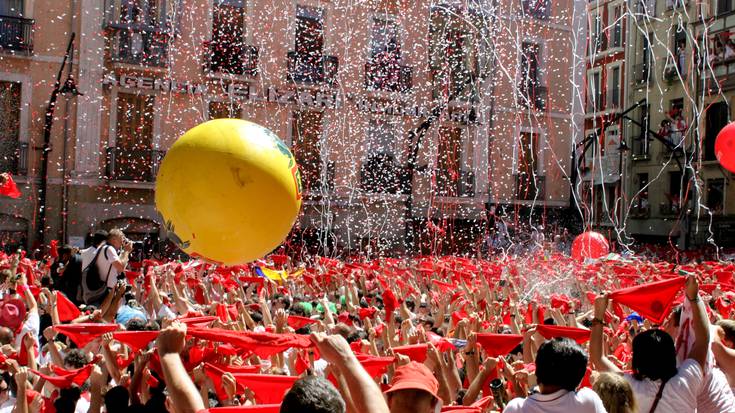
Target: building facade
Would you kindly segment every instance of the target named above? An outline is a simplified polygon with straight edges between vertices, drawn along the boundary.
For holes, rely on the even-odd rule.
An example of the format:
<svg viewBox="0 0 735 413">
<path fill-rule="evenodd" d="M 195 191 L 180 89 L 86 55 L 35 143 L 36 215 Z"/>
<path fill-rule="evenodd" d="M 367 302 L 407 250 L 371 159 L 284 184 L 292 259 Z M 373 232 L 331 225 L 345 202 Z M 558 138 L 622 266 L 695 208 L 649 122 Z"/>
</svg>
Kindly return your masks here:
<svg viewBox="0 0 735 413">
<path fill-rule="evenodd" d="M 730 5 L 709 2 L 699 3 L 677 0 L 656 1 L 642 0 L 631 10 L 631 28 L 628 33 L 627 68 L 628 104 L 637 106 L 625 128 L 630 148 L 627 167 L 626 231 L 633 239 L 648 242 L 670 242 L 682 249 L 714 243 L 720 246 L 734 246 L 735 240 L 732 235 L 734 208 L 726 201 L 733 196 L 728 183 L 733 175 L 720 167 L 714 155 L 714 141 L 719 131 L 730 120 L 727 74 L 726 42 L 717 47 L 718 40 L 727 41 L 722 36 L 728 37 L 726 25 Z"/>
<path fill-rule="evenodd" d="M 626 55 L 627 6 L 625 1 L 615 0 L 590 1 L 587 5 L 588 31 L 585 92 L 586 99 L 583 141 L 579 141 L 575 149 L 575 161 L 579 170 L 580 184 L 578 188 L 579 201 L 585 221 L 592 223 L 601 230 L 620 225 L 624 206 L 621 201 L 623 197 L 623 164 L 626 148 L 624 144 L 624 113 L 627 107 L 626 96 L 625 59 Z"/>
<path fill-rule="evenodd" d="M 423 243 L 448 233 L 465 235 L 441 244 L 472 244 L 486 216 L 486 205 L 568 206 L 569 151 L 572 132 L 572 85 L 564 78 L 572 64 L 571 2 L 537 1 L 482 3 L 473 8 L 464 3 L 392 0 L 357 2 L 308 0 L 267 2 L 259 0 L 82 0 L 61 3 L 33 0 L 3 0 L 1 35 L 0 91 L 8 124 L 2 139 L 4 168 L 13 172 L 24 191 L 20 200 L 0 199 L 0 230 L 7 246 L 29 244 L 40 239 L 38 214 L 45 110 L 71 32 L 76 33 L 70 72 L 81 95 L 62 93 L 55 108 L 50 143 L 43 237 L 82 245 L 85 235 L 96 228 L 122 227 L 135 239 L 162 239 L 153 198 L 157 168 L 167 149 L 184 131 L 211 118 L 230 117 L 248 119 L 270 128 L 292 148 L 300 166 L 306 201 L 291 240 L 306 240 L 329 251 L 339 247 L 374 251 L 402 248 L 406 231 L 424 234 Z M 411 193 L 411 219 L 407 220 L 407 196 Z M 505 36 L 511 28 L 518 38 Z"/>
</svg>

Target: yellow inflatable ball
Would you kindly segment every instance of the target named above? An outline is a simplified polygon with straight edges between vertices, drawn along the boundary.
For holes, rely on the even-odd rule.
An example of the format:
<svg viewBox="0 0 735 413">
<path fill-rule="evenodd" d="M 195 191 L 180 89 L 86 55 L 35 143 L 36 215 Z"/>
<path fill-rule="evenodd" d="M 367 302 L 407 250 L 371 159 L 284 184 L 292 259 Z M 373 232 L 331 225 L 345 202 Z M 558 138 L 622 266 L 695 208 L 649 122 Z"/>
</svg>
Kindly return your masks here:
<svg viewBox="0 0 735 413">
<path fill-rule="evenodd" d="M 211 262 L 228 265 L 243 264 L 260 258 L 281 244 L 294 224 L 301 206 L 301 183 L 297 164 L 288 147 L 271 131 L 257 124 L 239 119 L 217 119 L 196 126 L 179 138 L 168 151 L 159 168 L 156 184 L 155 199 L 156 207 L 168 232 L 168 237 L 190 256 L 199 257 Z"/>
</svg>

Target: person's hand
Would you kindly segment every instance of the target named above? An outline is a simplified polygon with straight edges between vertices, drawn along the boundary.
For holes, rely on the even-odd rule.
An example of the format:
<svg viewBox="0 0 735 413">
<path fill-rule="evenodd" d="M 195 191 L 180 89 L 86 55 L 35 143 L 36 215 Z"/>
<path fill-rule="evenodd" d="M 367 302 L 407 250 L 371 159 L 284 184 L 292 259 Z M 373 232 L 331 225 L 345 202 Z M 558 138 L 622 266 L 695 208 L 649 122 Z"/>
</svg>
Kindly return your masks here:
<svg viewBox="0 0 735 413">
<path fill-rule="evenodd" d="M 133 242 L 128 239 L 124 239 L 122 247 L 123 251 L 130 253 L 133 249 Z"/>
<path fill-rule="evenodd" d="M 38 413 L 42 412 L 42 409 L 44 405 L 44 400 L 40 393 L 37 393 L 32 400 L 29 406 L 29 411 L 32 413 Z"/>
<path fill-rule="evenodd" d="M 609 300 L 606 294 L 602 294 L 596 298 L 594 304 L 594 314 L 596 318 L 602 319 L 607 309 Z"/>
<path fill-rule="evenodd" d="M 156 341 L 159 353 L 161 356 L 172 353 L 179 354 L 184 350 L 186 341 L 186 325 L 179 322 L 175 322 L 161 331 Z"/>
<path fill-rule="evenodd" d="M 51 342 L 56 338 L 57 334 L 58 333 L 54 330 L 53 326 L 48 326 L 50 327 L 45 328 L 43 332 L 43 335 L 46 340 L 46 341 Z"/>
<path fill-rule="evenodd" d="M 427 353 L 427 357 L 424 363 L 431 371 L 435 371 L 440 369 L 443 367 L 442 356 L 433 344 L 428 343 Z"/>
<path fill-rule="evenodd" d="M 274 320 L 276 327 L 277 331 L 282 331 L 287 324 L 288 322 L 288 316 L 286 313 L 284 309 L 277 309 L 275 315 L 275 320 Z"/>
<path fill-rule="evenodd" d="M 111 332 L 110 332 L 103 334 L 101 337 L 102 343 L 107 346 L 109 346 L 113 339 L 113 336 Z"/>
<path fill-rule="evenodd" d="M 14 375 L 16 383 L 19 389 L 22 387 L 25 388 L 27 384 L 28 378 L 28 369 L 25 367 L 18 367 L 18 368 Z"/>
<path fill-rule="evenodd" d="M 89 320 L 92 321 L 98 321 L 101 319 L 102 315 L 102 311 L 98 309 L 95 309 L 89 316 Z"/>
<path fill-rule="evenodd" d="M 699 294 L 699 287 L 697 279 L 695 275 L 688 275 L 686 282 L 686 297 L 691 301 L 697 301 Z"/>
<path fill-rule="evenodd" d="M 323 333 L 311 333 L 311 340 L 316 346 L 322 358 L 328 362 L 339 366 L 343 365 L 346 360 L 354 359 L 354 354 L 344 337 L 340 335 L 327 335 Z"/>
<path fill-rule="evenodd" d="M 204 370 L 204 365 L 205 364 L 201 363 L 193 369 L 191 373 L 191 376 L 194 382 L 198 384 L 202 384 L 206 379 L 207 378 L 206 374 Z"/>
<path fill-rule="evenodd" d="M 106 383 L 106 379 L 105 374 L 102 369 L 98 366 L 94 366 L 90 376 L 90 387 L 97 389 L 101 389 Z"/>
<path fill-rule="evenodd" d="M 222 376 L 222 386 L 227 395 L 228 399 L 232 399 L 235 395 L 237 390 L 237 383 L 234 377 L 231 373 L 227 372 Z"/>
<path fill-rule="evenodd" d="M 536 332 L 537 331 L 537 327 L 536 325 L 532 325 L 523 333 L 523 337 L 524 341 L 527 341 L 531 339 Z"/>
<path fill-rule="evenodd" d="M 487 357 L 483 363 L 483 365 L 484 369 L 489 372 L 495 370 L 498 364 L 499 360 L 498 358 L 488 357 L 488 359 Z"/>
</svg>

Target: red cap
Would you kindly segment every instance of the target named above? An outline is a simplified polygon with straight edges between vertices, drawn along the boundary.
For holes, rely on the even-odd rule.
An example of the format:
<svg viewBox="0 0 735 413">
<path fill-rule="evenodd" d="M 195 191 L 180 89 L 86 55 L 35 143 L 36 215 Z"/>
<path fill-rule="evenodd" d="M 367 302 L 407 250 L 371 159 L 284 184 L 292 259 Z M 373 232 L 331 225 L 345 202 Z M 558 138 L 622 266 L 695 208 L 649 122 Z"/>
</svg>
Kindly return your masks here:
<svg viewBox="0 0 735 413">
<path fill-rule="evenodd" d="M 424 364 L 413 361 L 408 364 L 396 368 L 394 376 L 391 382 L 391 387 L 385 393 L 387 394 L 395 391 L 409 389 L 426 391 L 439 400 L 438 391 L 439 385 L 437 380 L 433 374 Z"/>
</svg>

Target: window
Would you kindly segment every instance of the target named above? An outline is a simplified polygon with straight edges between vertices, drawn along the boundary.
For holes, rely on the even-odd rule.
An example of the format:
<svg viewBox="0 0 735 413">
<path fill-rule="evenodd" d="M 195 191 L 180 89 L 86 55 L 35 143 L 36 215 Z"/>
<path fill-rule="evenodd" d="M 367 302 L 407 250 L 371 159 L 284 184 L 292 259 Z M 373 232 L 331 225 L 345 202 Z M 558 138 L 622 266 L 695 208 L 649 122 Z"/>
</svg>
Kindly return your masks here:
<svg viewBox="0 0 735 413">
<path fill-rule="evenodd" d="M 244 0 L 215 0 L 213 12 L 212 39 L 211 44 L 210 67 L 211 71 L 240 75 L 253 70 L 251 59 L 251 48 L 245 44 L 245 7 Z"/>
<path fill-rule="evenodd" d="M 593 112 L 600 111 L 602 107 L 602 100 L 601 71 L 593 71 L 589 73 L 588 100 L 588 111 Z"/>
<path fill-rule="evenodd" d="M 524 14 L 531 16 L 538 19 L 548 19 L 550 15 L 550 0 L 522 0 L 522 5 Z"/>
<path fill-rule="evenodd" d="M 108 176 L 114 179 L 140 181 L 151 181 L 154 177 L 154 163 L 158 161 L 153 158 L 154 154 L 152 150 L 154 114 L 154 96 L 150 95 L 125 93 L 118 93 L 116 119 L 116 147 L 108 149 L 112 151 L 108 155 Z"/>
<path fill-rule="evenodd" d="M 681 145 L 688 129 L 688 125 L 684 117 L 684 102 L 683 98 L 670 100 L 670 109 L 667 115 L 667 119 L 663 121 L 666 125 L 660 133 L 660 135 L 664 136 L 675 148 Z"/>
<path fill-rule="evenodd" d="M 540 110 L 544 109 L 546 100 L 546 88 L 542 86 L 541 71 L 540 44 L 529 42 L 523 42 L 521 51 L 519 72 L 521 78 L 519 86 L 520 96 L 520 103 L 524 106 L 532 106 Z"/>
<path fill-rule="evenodd" d="M 706 120 L 706 126 L 704 148 L 704 161 L 717 161 L 714 148 L 717 135 L 723 127 L 727 125 L 729 118 L 729 108 L 727 102 L 718 102 L 713 104 L 707 109 Z"/>
<path fill-rule="evenodd" d="M 448 196 L 452 197 L 457 196 L 462 172 L 462 129 L 455 127 L 442 127 L 439 131 L 439 137 L 437 158 L 436 183 L 437 194 L 441 196 Z"/>
<path fill-rule="evenodd" d="M 653 38 L 653 34 L 649 33 L 648 36 L 642 34 L 639 38 L 641 42 L 641 49 L 639 55 L 639 63 L 635 64 L 633 68 L 633 77 L 632 81 L 638 83 L 646 83 L 652 80 L 653 65 L 654 63 L 650 43 L 650 39 Z"/>
<path fill-rule="evenodd" d="M 612 10 L 610 14 L 612 20 L 610 26 L 611 26 L 610 33 L 610 46 L 614 48 L 618 48 L 622 47 L 623 43 L 623 29 L 622 31 L 623 22 L 622 5 L 619 4 L 612 7 Z"/>
<path fill-rule="evenodd" d="M 672 214 L 676 214 L 679 212 L 681 205 L 682 175 L 682 174 L 680 171 L 675 171 L 673 172 L 669 172 L 669 191 L 665 194 L 668 201 L 668 211 L 664 211 Z"/>
<path fill-rule="evenodd" d="M 395 124 L 372 119 L 366 131 L 366 141 L 367 153 L 361 171 L 361 181 L 362 189 L 369 192 L 377 192 L 396 193 L 399 188 L 399 160 L 397 156 L 400 152 L 395 148 L 399 133 Z"/>
<path fill-rule="evenodd" d="M 650 137 L 649 133 L 650 127 L 650 104 L 646 104 L 641 106 L 640 105 L 638 123 L 634 128 L 632 143 L 633 143 L 633 157 L 646 157 L 649 155 Z M 637 128 L 637 134 L 635 131 Z"/>
<path fill-rule="evenodd" d="M 476 82 L 480 75 L 478 55 L 478 43 L 482 41 L 477 37 L 477 28 L 468 24 L 474 17 L 470 15 L 462 19 L 456 15 L 462 11 L 455 10 L 449 11 L 443 8 L 432 8 L 431 12 L 430 35 L 430 63 L 434 85 L 434 95 L 435 99 L 478 101 L 478 92 Z"/>
<path fill-rule="evenodd" d="M 632 210 L 632 214 L 637 215 L 644 215 L 648 213 L 650 208 L 648 191 L 649 177 L 648 173 L 638 173 L 637 176 L 638 187 L 637 188 L 637 196 L 634 201 Z"/>
<path fill-rule="evenodd" d="M 154 96 L 141 94 L 118 93 L 117 102 L 117 142 L 116 146 L 120 148 L 132 149 L 151 148 L 152 146 L 154 113 Z"/>
<path fill-rule="evenodd" d="M 2 0 L 0 3 L 0 15 L 4 16 L 13 17 L 23 17 L 24 5 L 24 0 Z"/>
<path fill-rule="evenodd" d="M 590 55 L 594 55 L 604 50 L 604 46 L 605 36 L 603 32 L 603 28 L 602 17 L 599 13 L 595 13 L 591 15 L 590 38 Z"/>
<path fill-rule="evenodd" d="M 517 150 L 516 169 L 516 198 L 522 200 L 532 200 L 543 194 L 543 189 L 544 177 L 538 175 L 540 161 L 539 134 L 530 132 L 522 132 L 519 137 Z"/>
<path fill-rule="evenodd" d="M 732 11 L 732 0 L 715 0 L 713 1 L 717 1 L 717 15 L 723 15 L 728 13 Z"/>
<path fill-rule="evenodd" d="M 233 118 L 237 119 L 242 117 L 242 110 L 238 102 L 219 102 L 213 101 L 209 103 L 208 111 L 209 119 Z"/>
<path fill-rule="evenodd" d="M 111 31 L 111 57 L 113 61 L 129 64 L 140 65 L 165 66 L 168 62 L 167 56 L 169 35 L 167 23 L 171 23 L 167 12 L 171 7 L 167 2 L 171 0 L 108 0 L 109 7 L 106 9 L 108 26 Z"/>
<path fill-rule="evenodd" d="M 321 153 L 321 141 L 323 113 L 318 111 L 294 112 L 293 119 L 292 130 L 293 152 L 299 167 L 304 193 L 313 192 L 321 185 L 321 170 L 322 166 Z"/>
<path fill-rule="evenodd" d="M 706 205 L 713 214 L 723 214 L 724 204 L 725 188 L 724 179 L 719 178 L 717 179 L 711 179 L 707 180 L 706 191 Z"/>
<path fill-rule="evenodd" d="M 0 171 L 18 174 L 20 155 L 20 146 L 19 142 L 20 130 L 21 88 L 21 83 L 5 81 L 0 81 Z"/>
<path fill-rule="evenodd" d="M 366 87 L 370 90 L 404 91 L 409 88 L 406 77 L 409 69 L 401 66 L 401 47 L 398 24 L 391 19 L 381 18 L 372 18 L 372 30 L 369 59 L 366 68 Z"/>
<path fill-rule="evenodd" d="M 620 107 L 620 84 L 621 66 L 616 66 L 609 70 L 608 86 L 607 90 L 608 100 L 608 109 Z"/>
<path fill-rule="evenodd" d="M 324 9 L 316 7 L 299 6 L 296 9 L 295 47 L 293 52 L 289 52 L 289 75 L 290 79 L 297 82 L 320 83 L 326 80 L 331 81 L 331 79 L 325 79 L 325 58 L 323 54 L 324 42 Z"/>
<path fill-rule="evenodd" d="M 686 5 L 686 0 L 666 0 L 666 5 L 667 9 L 684 8 Z"/>
<path fill-rule="evenodd" d="M 635 15 L 636 19 L 644 19 L 654 17 L 656 16 L 656 0 L 630 0 L 635 5 L 630 8 L 635 11 Z"/>
</svg>

